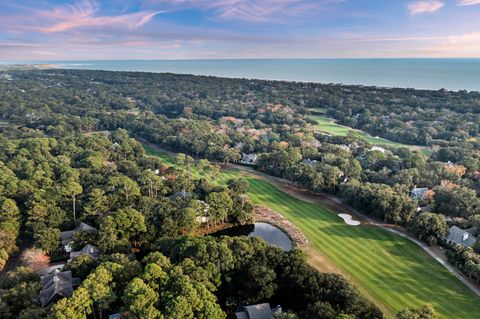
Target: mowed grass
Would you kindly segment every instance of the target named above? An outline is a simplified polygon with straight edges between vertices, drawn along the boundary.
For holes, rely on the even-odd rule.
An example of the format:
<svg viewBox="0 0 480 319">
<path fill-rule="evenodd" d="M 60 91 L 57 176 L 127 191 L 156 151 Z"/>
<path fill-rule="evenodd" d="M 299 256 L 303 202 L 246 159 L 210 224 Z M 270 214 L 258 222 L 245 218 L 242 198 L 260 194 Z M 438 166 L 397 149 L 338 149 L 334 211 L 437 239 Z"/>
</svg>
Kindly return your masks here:
<svg viewBox="0 0 480 319">
<path fill-rule="evenodd" d="M 159 151 L 151 147 L 147 144 L 146 143 L 142 143 L 142 145 L 147 155 L 159 157 L 165 165 L 172 166 L 174 165 L 174 158 L 169 154 L 168 153 Z"/>
<path fill-rule="evenodd" d="M 418 307 L 429 302 L 433 305 L 442 318 L 479 318 L 480 310 L 480 299 L 422 249 L 407 239 L 374 226 L 348 226 L 333 212 L 319 205 L 305 202 L 289 195 L 267 182 L 245 175 L 250 184 L 249 197 L 253 203 L 266 206 L 280 213 L 302 230 L 308 239 L 311 247 L 309 253 L 327 257 L 326 262 L 331 262 L 358 287 L 361 292 L 379 306 L 388 318 L 393 318 L 395 313 L 407 307 Z M 144 144 L 147 154 L 158 156 L 168 164 L 173 166 L 173 159 L 169 154 L 151 149 Z M 226 183 L 229 179 L 238 177 L 244 172 L 237 170 L 223 171 L 219 179 L 220 184 Z"/>
<path fill-rule="evenodd" d="M 355 227 L 346 225 L 336 214 L 323 207 L 299 200 L 283 192 L 267 182 L 250 177 L 248 177 L 250 184 L 249 196 L 254 203 L 267 206 L 283 215 L 303 231 L 309 241 L 313 251 L 324 255 L 339 267 L 342 271 L 366 296 L 371 298 L 385 313 L 388 317 L 393 317 L 396 312 L 406 307 L 417 307 L 427 303 L 432 304 L 442 318 L 480 318 L 480 299 L 422 249 L 407 239 L 376 227 L 363 225 Z"/>
<path fill-rule="evenodd" d="M 355 129 L 332 122 L 332 120 L 326 117 L 317 115 L 309 115 L 308 118 L 315 120 L 318 124 L 313 127 L 318 130 L 332 135 L 341 136 L 346 136 L 350 133 L 354 133 L 358 135 L 363 139 L 374 145 L 385 145 L 397 147 L 411 147 L 411 146 L 395 142 L 382 138 L 373 137 L 366 133 L 360 130 Z"/>
</svg>

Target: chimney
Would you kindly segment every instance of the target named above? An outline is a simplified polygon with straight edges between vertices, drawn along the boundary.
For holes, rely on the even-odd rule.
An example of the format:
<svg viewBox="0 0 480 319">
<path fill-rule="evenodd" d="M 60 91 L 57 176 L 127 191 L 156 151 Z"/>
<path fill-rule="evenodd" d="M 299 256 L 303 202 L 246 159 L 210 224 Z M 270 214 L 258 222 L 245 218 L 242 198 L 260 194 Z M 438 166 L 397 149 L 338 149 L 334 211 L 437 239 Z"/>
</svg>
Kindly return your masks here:
<svg viewBox="0 0 480 319">
<path fill-rule="evenodd" d="M 469 238 L 469 233 L 464 233 L 462 237 L 462 240 L 465 241 Z"/>
</svg>

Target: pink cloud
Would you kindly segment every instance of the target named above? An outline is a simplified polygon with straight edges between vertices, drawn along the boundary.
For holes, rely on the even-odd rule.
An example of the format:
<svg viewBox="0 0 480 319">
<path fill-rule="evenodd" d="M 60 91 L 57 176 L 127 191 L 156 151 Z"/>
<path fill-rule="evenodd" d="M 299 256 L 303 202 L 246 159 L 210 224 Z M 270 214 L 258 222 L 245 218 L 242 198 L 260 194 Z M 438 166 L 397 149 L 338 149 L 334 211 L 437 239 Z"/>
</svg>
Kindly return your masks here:
<svg viewBox="0 0 480 319">
<path fill-rule="evenodd" d="M 457 3 L 458 6 L 467 6 L 476 5 L 480 4 L 480 0 L 458 0 Z"/>
<path fill-rule="evenodd" d="M 413 2 L 408 5 L 408 9 L 411 16 L 426 13 L 432 13 L 437 11 L 444 7 L 445 3 L 442 1 L 433 0 L 435 1 L 417 1 Z"/>
<path fill-rule="evenodd" d="M 59 32 L 84 27 L 96 27 L 112 25 L 118 25 L 126 27 L 129 29 L 135 29 L 140 27 L 151 21 L 152 18 L 158 14 L 163 13 L 160 11 L 143 11 L 113 16 L 97 16 L 100 7 L 97 2 L 89 0 L 83 0 L 72 5 L 64 5 L 56 7 L 51 10 L 43 10 L 38 12 L 38 21 L 41 23 L 32 27 L 34 31 L 49 33 Z"/>
</svg>

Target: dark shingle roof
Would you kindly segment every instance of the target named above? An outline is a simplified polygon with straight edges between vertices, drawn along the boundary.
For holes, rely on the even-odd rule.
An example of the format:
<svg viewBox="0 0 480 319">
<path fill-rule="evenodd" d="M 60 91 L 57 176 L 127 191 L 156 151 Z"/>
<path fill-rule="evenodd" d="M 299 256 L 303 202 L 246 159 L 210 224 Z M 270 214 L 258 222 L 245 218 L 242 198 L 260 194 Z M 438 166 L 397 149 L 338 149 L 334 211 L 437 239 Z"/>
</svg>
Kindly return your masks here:
<svg viewBox="0 0 480 319">
<path fill-rule="evenodd" d="M 86 232 L 95 233 L 99 231 L 95 228 L 89 225 L 82 222 L 76 227 L 72 230 L 65 231 L 61 232 L 61 236 L 62 244 L 64 244 L 64 245 L 69 242 L 73 239 L 73 235 L 78 232 Z"/>
<path fill-rule="evenodd" d="M 95 259 L 96 259 L 99 257 L 100 253 L 100 249 L 93 245 L 88 244 L 79 251 L 70 252 L 70 259 L 72 259 L 78 256 L 83 255 L 89 255 Z"/>
<path fill-rule="evenodd" d="M 237 319 L 272 319 L 273 317 L 272 311 L 269 304 L 268 303 L 265 303 L 261 304 L 247 306 L 244 306 L 245 311 L 236 313 Z"/>
<path fill-rule="evenodd" d="M 39 297 L 41 305 L 44 307 L 57 297 L 70 297 L 73 293 L 72 278 L 71 271 L 62 272 L 57 269 L 52 272 L 51 274 L 41 277 L 41 281 L 42 289 L 40 292 Z"/>
<path fill-rule="evenodd" d="M 449 234 L 446 238 L 447 241 L 450 241 L 464 246 L 469 247 L 473 246 L 475 244 L 476 240 L 475 236 L 474 236 L 468 232 L 456 226 L 451 226 Z"/>
<path fill-rule="evenodd" d="M 178 192 L 177 192 L 167 198 L 171 199 L 169 200 L 173 200 L 177 198 L 187 198 L 192 196 L 192 194 L 183 190 Z"/>
</svg>

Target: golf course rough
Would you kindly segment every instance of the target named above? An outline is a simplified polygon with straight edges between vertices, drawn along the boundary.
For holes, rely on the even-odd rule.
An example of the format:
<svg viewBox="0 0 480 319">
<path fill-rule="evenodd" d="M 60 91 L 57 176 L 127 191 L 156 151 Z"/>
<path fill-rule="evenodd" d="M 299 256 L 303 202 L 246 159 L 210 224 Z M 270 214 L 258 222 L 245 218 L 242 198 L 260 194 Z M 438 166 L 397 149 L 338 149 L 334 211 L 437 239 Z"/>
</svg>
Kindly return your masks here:
<svg viewBox="0 0 480 319">
<path fill-rule="evenodd" d="M 407 307 L 418 307 L 428 303 L 432 304 L 442 318 L 480 319 L 480 299 L 446 269 L 414 243 L 409 240 L 375 226 L 361 225 L 354 227 L 348 225 L 335 213 L 317 204 L 311 204 L 288 195 L 267 182 L 247 176 L 250 183 L 249 197 L 254 203 L 267 206 L 286 217 L 304 233 L 315 251 L 325 255 L 341 268 L 360 290 L 383 310 L 388 317 L 394 317 L 394 313 Z"/>
</svg>

